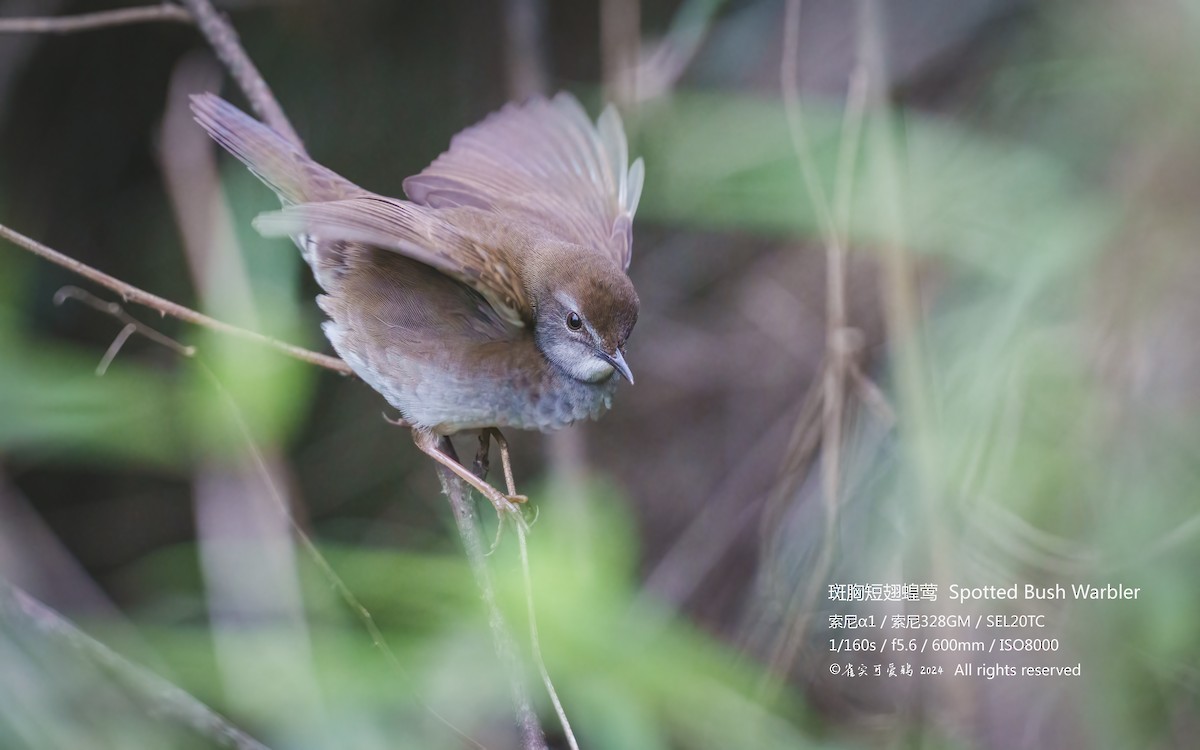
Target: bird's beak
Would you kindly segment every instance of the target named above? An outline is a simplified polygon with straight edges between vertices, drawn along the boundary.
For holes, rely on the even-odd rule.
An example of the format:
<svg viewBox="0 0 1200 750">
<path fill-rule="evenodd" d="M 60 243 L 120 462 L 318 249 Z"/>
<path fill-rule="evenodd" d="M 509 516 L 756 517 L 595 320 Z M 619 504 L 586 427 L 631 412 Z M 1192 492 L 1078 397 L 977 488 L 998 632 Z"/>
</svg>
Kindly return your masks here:
<svg viewBox="0 0 1200 750">
<path fill-rule="evenodd" d="M 620 375 L 626 379 L 631 385 L 634 384 L 634 379 L 631 371 L 624 359 L 623 355 L 619 349 L 610 354 L 599 350 L 600 355 L 614 367 Z"/>
</svg>

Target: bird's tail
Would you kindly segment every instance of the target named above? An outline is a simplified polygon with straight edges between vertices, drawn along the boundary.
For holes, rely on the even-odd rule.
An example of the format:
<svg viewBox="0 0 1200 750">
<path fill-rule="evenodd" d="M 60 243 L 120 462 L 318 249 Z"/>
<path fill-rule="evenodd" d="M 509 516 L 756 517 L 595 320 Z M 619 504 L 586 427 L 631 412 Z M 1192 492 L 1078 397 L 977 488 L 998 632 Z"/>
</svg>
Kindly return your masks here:
<svg viewBox="0 0 1200 750">
<path fill-rule="evenodd" d="M 313 161 L 300 147 L 216 95 L 205 93 L 191 96 L 191 107 L 196 120 L 214 140 L 244 163 L 255 175 L 276 192 L 285 205 L 317 201 L 337 200 L 363 194 L 363 190 L 351 182 Z"/>
</svg>

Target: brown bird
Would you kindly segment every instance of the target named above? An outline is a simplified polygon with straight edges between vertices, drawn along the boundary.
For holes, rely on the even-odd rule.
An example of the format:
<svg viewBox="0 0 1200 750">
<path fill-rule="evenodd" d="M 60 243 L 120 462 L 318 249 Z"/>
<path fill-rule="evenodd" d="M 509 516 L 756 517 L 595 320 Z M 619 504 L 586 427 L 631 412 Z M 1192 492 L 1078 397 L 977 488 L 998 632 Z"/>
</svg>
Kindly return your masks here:
<svg viewBox="0 0 1200 750">
<path fill-rule="evenodd" d="M 324 292 L 317 301 L 329 318 L 322 326 L 327 338 L 353 371 L 398 410 L 420 448 L 472 484 L 503 511 L 525 498 L 513 495 L 505 442 L 496 428 L 552 430 L 607 411 L 620 376 L 633 383 L 623 350 L 638 317 L 639 300 L 626 272 L 631 258 L 631 227 L 643 184 L 642 159 L 629 164 L 625 133 L 616 109 L 609 106 L 594 125 L 573 95 L 562 94 L 509 105 L 452 138 L 450 148 L 422 172 L 403 181 L 409 202 L 371 193 L 313 161 L 300 147 L 213 94 L 193 96 L 192 109 L 202 128 L 280 196 L 284 209 L 258 216 L 254 226 L 265 236 L 292 236 Z M 499 438 L 510 494 L 506 496 L 473 474 L 439 448 L 440 436 L 479 428 L 484 467 L 489 435 Z"/>
</svg>

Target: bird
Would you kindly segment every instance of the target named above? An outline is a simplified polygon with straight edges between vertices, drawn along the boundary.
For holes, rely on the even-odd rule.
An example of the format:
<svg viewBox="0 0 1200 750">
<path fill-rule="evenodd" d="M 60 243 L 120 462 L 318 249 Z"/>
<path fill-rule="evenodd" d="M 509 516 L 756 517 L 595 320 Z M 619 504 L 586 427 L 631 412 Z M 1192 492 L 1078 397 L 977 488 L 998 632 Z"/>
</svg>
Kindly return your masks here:
<svg viewBox="0 0 1200 750">
<path fill-rule="evenodd" d="M 407 201 L 370 192 L 313 160 L 302 147 L 213 93 L 192 96 L 192 113 L 203 130 L 276 193 L 283 207 L 257 216 L 253 225 L 263 236 L 292 238 L 322 290 L 316 301 L 326 317 L 321 328 L 341 359 L 401 414 L 393 423 L 412 428 L 415 445 L 476 488 L 501 511 L 512 511 L 527 498 L 516 494 L 502 428 L 551 431 L 608 411 L 620 379 L 635 382 L 625 358 L 626 344 L 637 321 L 640 301 L 628 273 L 632 252 L 632 225 L 644 184 L 644 160 L 630 161 L 622 119 L 610 103 L 594 123 L 574 95 L 565 92 L 508 104 L 451 138 L 449 148 L 421 172 L 402 181 Z M 470 472 L 442 447 L 443 437 L 470 430 L 480 430 L 479 474 Z M 507 483 L 507 494 L 485 482 L 489 438 L 499 441 Z"/>
</svg>

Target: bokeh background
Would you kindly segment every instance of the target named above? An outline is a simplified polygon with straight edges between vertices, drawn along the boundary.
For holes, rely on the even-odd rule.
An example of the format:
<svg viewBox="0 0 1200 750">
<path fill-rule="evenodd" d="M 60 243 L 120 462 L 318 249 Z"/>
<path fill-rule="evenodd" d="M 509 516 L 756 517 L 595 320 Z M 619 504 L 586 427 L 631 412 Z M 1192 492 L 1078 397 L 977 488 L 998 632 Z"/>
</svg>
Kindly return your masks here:
<svg viewBox="0 0 1200 750">
<path fill-rule="evenodd" d="M 390 195 L 445 147 L 451 135 L 515 97 L 570 89 L 593 111 L 616 100 L 647 171 L 631 271 L 644 307 L 627 355 L 637 378 L 603 420 L 550 436 L 512 433 L 518 485 L 540 509 L 530 537 L 533 589 L 546 661 L 584 748 L 1185 748 L 1200 732 L 1200 406 L 1200 4 L 1192 0 L 814 0 L 360 1 L 220 2 L 315 157 L 363 186 Z M 200 352 L 193 361 L 135 335 L 99 377 L 95 372 L 122 324 L 78 303 L 53 304 L 64 284 L 114 296 L 5 243 L 0 262 L 0 747 L 213 747 L 218 741 L 156 710 L 144 684 L 48 624 L 55 620 L 8 587 L 15 584 L 123 656 L 187 691 L 272 748 L 418 748 L 516 745 L 506 682 L 432 465 L 380 416 L 384 402 L 362 384 L 132 307 L 129 311 Z M 130 283 L 237 324 L 325 352 L 313 282 L 289 243 L 259 239 L 248 223 L 275 198 L 239 165 L 215 152 L 183 110 L 188 92 L 215 89 L 244 104 L 193 28 L 165 22 L 65 36 L 0 35 L 0 221 Z M 829 626 L 830 614 L 1046 614 L 1045 630 L 926 629 L 955 648 L 927 654 L 830 654 L 830 641 L 861 634 Z M 1142 588 L 1137 601 L 948 602 L 948 585 L 1116 583 Z M 919 583 L 939 586 L 938 603 L 831 603 L 827 583 Z M 525 597 L 511 534 L 492 557 L 502 603 L 525 644 Z M 1081 677 L 954 677 L 964 664 L 1081 665 Z M 975 654 L 972 644 L 999 636 L 1058 638 L 1055 653 Z M 113 4 L 2 0 L 0 16 L 71 14 Z M 834 663 L 941 669 L 927 677 L 831 677 Z M 345 591 L 370 611 L 392 654 L 379 648 Z M 566 747 L 545 698 L 537 698 L 554 745 Z"/>
</svg>

